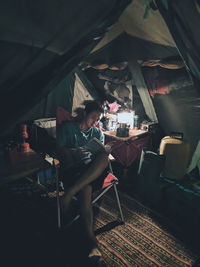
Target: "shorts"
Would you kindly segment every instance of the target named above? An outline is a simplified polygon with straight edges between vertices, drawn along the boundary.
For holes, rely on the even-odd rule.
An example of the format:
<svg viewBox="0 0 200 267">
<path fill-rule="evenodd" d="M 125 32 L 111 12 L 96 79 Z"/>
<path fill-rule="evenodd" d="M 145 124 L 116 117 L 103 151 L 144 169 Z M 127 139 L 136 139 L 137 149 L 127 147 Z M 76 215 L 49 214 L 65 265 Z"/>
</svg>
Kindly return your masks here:
<svg viewBox="0 0 200 267">
<path fill-rule="evenodd" d="M 83 163 L 78 166 L 74 167 L 69 168 L 71 169 L 61 171 L 60 175 L 65 188 L 73 186 L 78 178 L 79 178 L 80 174 L 83 173 L 90 167 L 91 163 L 87 164 L 86 164 Z M 90 183 L 90 184 L 92 187 L 93 191 L 100 190 L 102 187 L 105 179 L 109 171 L 108 172 L 108 168 L 106 168 L 103 172 L 97 179 Z"/>
</svg>

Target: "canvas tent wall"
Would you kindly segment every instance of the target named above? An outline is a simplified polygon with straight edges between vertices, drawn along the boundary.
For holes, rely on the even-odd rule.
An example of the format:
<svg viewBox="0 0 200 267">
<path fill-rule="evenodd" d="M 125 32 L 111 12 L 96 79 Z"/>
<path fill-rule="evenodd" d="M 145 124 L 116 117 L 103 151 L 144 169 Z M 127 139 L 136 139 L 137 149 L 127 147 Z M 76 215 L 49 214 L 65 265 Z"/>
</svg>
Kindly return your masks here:
<svg viewBox="0 0 200 267">
<path fill-rule="evenodd" d="M 62 83 L 66 83 L 65 78 L 80 61 L 86 61 L 103 60 L 110 64 L 122 61 L 145 60 L 173 58 L 181 53 L 182 58 L 186 61 L 190 75 L 195 83 L 200 80 L 199 75 L 198 57 L 200 52 L 199 45 L 199 39 L 195 25 L 200 21 L 198 7 L 198 1 L 176 1 L 168 0 L 168 9 L 163 5 L 163 1 L 154 1 L 160 10 L 151 10 L 147 19 L 143 18 L 145 7 L 144 2 L 139 0 L 127 1 L 78 1 L 67 1 L 58 0 L 56 6 L 54 1 L 44 1 L 38 6 L 34 1 L 18 1 L 17 6 L 14 1 L 10 0 L 1 4 L 2 25 L 1 32 L 1 67 L 2 73 L 0 82 L 1 96 L 0 110 L 2 134 L 27 112 L 36 106 L 35 113 L 39 112 L 47 116 L 51 114 L 45 111 L 47 106 L 53 108 L 56 104 L 56 92 Z M 165 105 L 170 109 L 174 107 L 174 114 L 182 113 L 183 117 L 177 117 L 178 121 L 185 121 L 185 126 L 179 129 L 186 129 L 189 122 L 185 119 L 184 114 L 191 118 L 190 126 L 197 125 L 199 114 L 199 101 L 198 94 L 187 90 L 184 96 L 178 89 L 176 93 L 178 101 L 185 104 L 184 112 L 176 111 L 176 100 L 172 106 L 166 104 L 167 96 L 157 94 L 153 100 L 155 106 L 158 99 L 163 98 L 163 106 L 155 109 L 159 118 L 165 113 L 167 119 L 160 119 L 162 126 L 169 132 L 172 128 L 170 124 L 176 116 L 171 116 L 166 112 Z M 196 129 L 194 134 L 190 135 L 190 139 L 198 140 L 199 133 Z M 47 96 L 51 90 L 53 97 Z M 171 125 L 178 125 L 175 120 Z M 63 97 L 67 94 L 63 90 Z M 101 39 L 107 30 L 105 37 Z M 193 52 L 197 55 L 196 60 Z M 58 98 L 58 102 L 63 100 Z M 11 10 L 10 6 L 15 7 Z M 74 19 L 78 16 L 78 20 Z M 183 101 L 180 99 L 188 99 Z"/>
<path fill-rule="evenodd" d="M 39 103 L 41 99 L 46 97 L 49 92 L 54 89 L 61 80 L 80 62 L 84 55 L 88 54 L 104 34 L 107 28 L 114 23 L 123 10 L 130 1 L 109 0 L 93 1 L 89 0 L 83 1 L 78 0 L 72 1 L 65 1 L 61 0 L 55 1 L 44 0 L 41 2 L 29 0 L 24 2 L 23 0 L 16 2 L 11 0 L 1 2 L 0 6 L 1 28 L 1 65 L 0 88 L 1 97 L 0 100 L 0 110 L 1 136 L 5 136 L 5 131 L 29 110 Z"/>
<path fill-rule="evenodd" d="M 149 12 L 149 15 L 147 19 L 144 19 L 145 6 L 144 1 L 138 0 L 133 0 L 128 6 L 121 15 L 118 20 L 116 24 L 107 32 L 105 36 L 97 45 L 92 51 L 92 54 L 99 53 L 100 53 L 101 49 L 110 43 L 112 48 L 108 51 L 112 53 L 113 49 L 119 50 L 111 58 L 116 58 L 116 54 L 121 55 L 125 51 L 129 51 L 129 60 L 132 58 L 138 59 L 138 58 L 142 59 L 165 58 L 172 55 L 177 55 L 176 45 L 173 39 L 163 18 L 158 10 Z M 116 40 L 115 44 L 111 45 L 111 43 Z"/>
<path fill-rule="evenodd" d="M 199 57 L 200 53 L 198 27 L 196 27 L 200 22 L 199 4 L 198 1 L 168 1 L 168 10 L 163 4 L 164 1 L 154 1 L 159 9 L 150 12 L 147 19 L 143 19 L 144 11 L 144 2 L 138 0 L 131 3 L 125 10 L 120 17 L 118 21 L 94 49 L 90 55 L 88 55 L 87 60 L 92 63 L 100 60 L 112 65 L 114 62 L 126 60 L 130 62 L 141 60 L 145 61 L 152 60 L 161 60 L 166 66 L 157 66 L 151 63 L 152 67 L 142 67 L 150 93 L 154 90 L 157 92 L 152 98 L 158 119 L 166 134 L 168 134 L 172 131 L 177 131 L 184 132 L 185 138 L 189 140 L 191 144 L 191 153 L 193 152 L 199 139 L 200 133 L 198 125 L 200 113 L 199 106 L 200 102 L 199 93 L 199 83 L 200 79 L 199 70 Z M 180 56 L 187 68 L 171 71 L 167 65 L 171 62 L 180 63 Z M 166 88 L 167 93 L 163 94 Z M 149 83 L 151 79 L 151 86 Z"/>
<path fill-rule="evenodd" d="M 178 0 L 176 1 L 169 1 L 169 7 L 167 10 L 162 6 L 158 0 L 157 2 L 158 6 L 161 13 L 172 35 L 182 57 L 195 83 L 197 83 L 199 90 L 200 80 L 200 65 L 199 61 L 200 57 L 200 38 L 199 34 L 200 12 L 200 4 L 198 0 L 186 0 L 184 1 Z"/>
<path fill-rule="evenodd" d="M 37 119 L 44 118 L 48 118 L 55 117 L 57 108 L 60 107 L 64 108 L 67 111 L 74 115 L 77 108 L 83 106 L 83 102 L 88 100 L 99 99 L 98 93 L 92 88 L 90 83 L 80 68 L 76 67 L 49 93 L 46 98 L 43 99 L 28 112 L 21 117 L 12 128 L 12 130 L 15 130 L 15 127 L 21 123 L 26 122 L 30 122 Z"/>
</svg>

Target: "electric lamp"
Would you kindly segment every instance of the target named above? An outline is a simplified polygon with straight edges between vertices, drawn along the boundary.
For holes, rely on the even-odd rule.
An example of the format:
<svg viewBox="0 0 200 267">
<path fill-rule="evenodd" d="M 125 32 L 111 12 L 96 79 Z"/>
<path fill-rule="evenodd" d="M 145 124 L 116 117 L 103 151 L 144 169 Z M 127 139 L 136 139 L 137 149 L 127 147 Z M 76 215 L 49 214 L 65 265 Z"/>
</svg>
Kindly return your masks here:
<svg viewBox="0 0 200 267">
<path fill-rule="evenodd" d="M 124 112 L 126 111 L 122 112 L 121 112 L 117 114 L 117 116 L 119 127 L 117 129 L 116 135 L 120 137 L 125 137 L 129 136 L 129 128 L 133 128 L 133 121 L 134 115 L 134 111 L 130 112 Z"/>
<path fill-rule="evenodd" d="M 122 112 L 117 114 L 117 119 L 119 124 L 126 124 L 126 126 L 129 125 L 132 130 L 133 126 L 134 112 L 134 111 L 130 112 Z"/>
</svg>

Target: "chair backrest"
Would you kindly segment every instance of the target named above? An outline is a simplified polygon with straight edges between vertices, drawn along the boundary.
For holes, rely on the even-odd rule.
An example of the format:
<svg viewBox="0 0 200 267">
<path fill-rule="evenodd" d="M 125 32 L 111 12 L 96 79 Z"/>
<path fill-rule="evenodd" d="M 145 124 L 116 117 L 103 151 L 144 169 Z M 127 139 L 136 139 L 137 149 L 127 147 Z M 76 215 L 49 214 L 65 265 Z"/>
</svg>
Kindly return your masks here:
<svg viewBox="0 0 200 267">
<path fill-rule="evenodd" d="M 80 122 L 82 119 L 83 114 L 82 116 L 82 114 L 78 114 L 78 116 L 74 117 L 66 110 L 63 108 L 58 106 L 56 112 L 56 127 L 58 127 L 63 123 L 67 121 L 73 121 Z M 97 127 L 101 129 L 100 123 L 97 123 L 96 127 Z"/>
<path fill-rule="evenodd" d="M 73 119 L 72 115 L 68 112 L 68 111 L 61 107 L 57 107 L 56 114 L 56 126 L 58 126 L 62 124 L 63 122 L 68 121 L 74 120 Z"/>
<path fill-rule="evenodd" d="M 69 113 L 71 112 L 69 112 L 63 108 L 58 106 L 56 112 L 56 127 L 58 128 L 61 124 L 65 122 L 70 121 L 80 122 L 82 118 L 82 116 L 80 113 L 78 116 L 74 117 Z"/>
</svg>

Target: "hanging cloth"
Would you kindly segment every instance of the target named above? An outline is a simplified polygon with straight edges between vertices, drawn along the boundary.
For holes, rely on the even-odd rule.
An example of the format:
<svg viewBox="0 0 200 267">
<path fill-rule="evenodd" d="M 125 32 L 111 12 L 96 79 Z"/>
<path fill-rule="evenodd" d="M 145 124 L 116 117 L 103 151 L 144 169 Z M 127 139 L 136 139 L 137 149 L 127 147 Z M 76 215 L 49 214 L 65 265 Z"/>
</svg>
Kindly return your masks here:
<svg viewBox="0 0 200 267">
<path fill-rule="evenodd" d="M 129 62 L 129 68 L 131 72 L 134 82 L 137 88 L 139 94 L 144 106 L 145 111 L 150 120 L 156 123 L 158 122 L 158 121 L 153 104 L 147 88 L 142 74 L 140 65 L 135 61 L 136 62 Z"/>
</svg>

